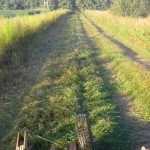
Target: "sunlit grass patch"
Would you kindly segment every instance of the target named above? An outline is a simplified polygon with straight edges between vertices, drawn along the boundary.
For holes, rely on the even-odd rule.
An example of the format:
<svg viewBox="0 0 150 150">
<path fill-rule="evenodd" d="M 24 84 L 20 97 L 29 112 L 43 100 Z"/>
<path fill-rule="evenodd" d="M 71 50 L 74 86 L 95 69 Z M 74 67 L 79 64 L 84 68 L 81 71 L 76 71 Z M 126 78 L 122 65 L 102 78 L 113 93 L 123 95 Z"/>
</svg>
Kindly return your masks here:
<svg viewBox="0 0 150 150">
<path fill-rule="evenodd" d="M 66 14 L 70 12 L 67 10 L 56 10 L 56 11 L 44 13 L 37 15 L 31 16 L 25 15 L 27 16 L 19 16 L 14 18 L 6 19 L 1 19 L 4 20 L 4 21 L 0 27 L 0 65 L 1 63 L 0 72 L 0 79 L 2 83 L 11 82 L 14 78 L 14 77 L 19 75 L 17 74 L 22 74 L 22 70 L 17 68 L 25 65 L 32 59 L 33 55 L 36 57 L 36 53 L 38 54 L 45 50 L 40 50 L 37 45 L 36 41 L 34 41 L 36 38 L 43 34 L 45 33 L 43 32 L 51 28 L 53 24 L 57 22 L 60 17 L 64 16 Z M 35 43 L 37 47 L 38 51 L 35 52 L 34 50 L 29 48 L 33 43 Z"/>
<path fill-rule="evenodd" d="M 121 42 L 132 49 L 140 55 L 145 58 L 150 60 L 150 51 L 149 53 L 150 47 L 150 17 L 144 18 L 139 18 L 125 17 L 114 15 L 107 11 L 87 11 L 84 13 L 99 25 L 107 32 L 115 37 Z"/>
<path fill-rule="evenodd" d="M 0 26 L 0 62 L 1 64 L 6 63 L 10 64 L 14 63 L 14 64 L 19 62 L 23 55 L 27 55 L 28 52 L 24 48 L 27 43 L 29 44 L 29 42 L 36 35 L 42 31 L 44 31 L 49 25 L 53 23 L 61 16 L 67 13 L 69 11 L 65 10 L 59 10 L 55 11 L 47 13 L 43 13 L 39 15 L 31 16 L 27 16 L 17 17 L 10 19 L 5 19 L 5 20 L 2 26 Z"/>
<path fill-rule="evenodd" d="M 133 109 L 131 113 L 136 116 L 140 119 L 147 121 L 150 121 L 150 112 L 148 108 L 150 105 L 150 100 L 149 102 L 150 96 L 149 92 L 150 86 L 150 73 L 141 66 L 137 64 L 123 55 L 122 51 L 115 45 L 108 40 L 106 39 L 98 33 L 96 29 L 87 21 L 85 21 L 86 27 L 88 27 L 88 28 L 87 32 L 89 36 L 93 36 L 94 38 L 93 40 L 99 49 L 99 51 L 101 55 L 105 59 L 109 61 L 109 66 L 112 70 L 113 74 L 116 76 L 115 80 L 117 89 L 132 99 Z"/>
</svg>

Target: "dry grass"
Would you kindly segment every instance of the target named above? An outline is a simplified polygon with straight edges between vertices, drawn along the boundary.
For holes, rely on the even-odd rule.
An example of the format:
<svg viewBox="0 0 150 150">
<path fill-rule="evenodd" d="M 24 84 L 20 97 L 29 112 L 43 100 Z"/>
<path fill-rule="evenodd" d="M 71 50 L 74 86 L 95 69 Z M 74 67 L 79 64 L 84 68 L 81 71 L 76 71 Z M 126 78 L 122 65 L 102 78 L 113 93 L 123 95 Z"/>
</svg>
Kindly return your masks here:
<svg viewBox="0 0 150 150">
<path fill-rule="evenodd" d="M 146 121 L 150 121 L 150 108 L 149 110 L 150 105 L 149 98 L 150 100 L 150 95 L 149 91 L 150 87 L 150 72 L 144 69 L 142 66 L 135 63 L 131 60 L 124 56 L 123 53 L 118 47 L 98 33 L 96 29 L 88 22 L 86 20 L 87 28 L 88 28 L 87 32 L 90 37 L 94 37 L 93 39 L 95 43 L 99 49 L 101 54 L 107 60 L 109 60 L 111 68 L 113 68 L 114 75 L 116 76 L 116 86 L 119 90 L 120 91 L 126 95 L 127 95 L 133 100 L 132 103 L 134 108 L 132 113 L 139 118 Z"/>
<path fill-rule="evenodd" d="M 22 50 L 19 49 L 21 49 L 20 44 L 23 48 L 34 36 L 34 35 L 44 30 L 51 24 L 55 22 L 59 17 L 68 12 L 67 10 L 58 10 L 47 13 L 44 13 L 39 15 L 29 16 L 19 16 L 14 18 L 6 19 L 1 19 L 1 22 L 2 26 L 0 26 L 0 63 L 10 63 L 17 64 L 20 60 L 23 53 L 27 53 Z"/>
<path fill-rule="evenodd" d="M 145 58 L 150 59 L 150 16 L 146 18 L 140 18 L 124 17 L 111 14 L 109 11 L 86 11 L 85 14 L 89 17 L 93 19 L 93 21 L 94 21 L 110 34 L 112 35 L 120 41 L 132 49 L 140 55 Z"/>
<path fill-rule="evenodd" d="M 31 56 L 32 51 L 26 48 L 33 40 L 36 37 L 42 32 L 44 31 L 54 23 L 62 16 L 69 12 L 68 10 L 64 10 L 60 9 L 55 11 L 44 13 L 38 15 L 28 16 L 30 15 L 24 16 L 20 16 L 8 19 L 4 18 L 0 19 L 1 24 L 0 29 L 0 66 L 1 64 L 0 71 L 0 79 L 3 83 L 12 79 L 13 74 L 12 67 L 16 65 L 25 64 L 30 56 Z"/>
</svg>

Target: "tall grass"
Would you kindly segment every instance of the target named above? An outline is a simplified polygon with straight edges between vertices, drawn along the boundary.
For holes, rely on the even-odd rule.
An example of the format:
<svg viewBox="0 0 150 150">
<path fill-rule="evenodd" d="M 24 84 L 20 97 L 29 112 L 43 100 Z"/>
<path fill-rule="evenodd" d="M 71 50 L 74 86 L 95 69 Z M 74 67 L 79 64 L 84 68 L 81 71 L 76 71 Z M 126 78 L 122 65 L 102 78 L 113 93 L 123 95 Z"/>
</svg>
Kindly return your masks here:
<svg viewBox="0 0 150 150">
<path fill-rule="evenodd" d="M 12 65 L 18 65 L 26 63 L 26 62 L 30 56 L 32 52 L 27 49 L 26 47 L 32 42 L 34 38 L 47 29 L 50 25 L 54 23 L 62 16 L 69 12 L 68 10 L 57 10 L 51 12 L 43 13 L 38 15 L 30 16 L 29 15 L 25 16 L 20 16 L 13 18 L 8 19 L 4 18 L 0 19 L 1 24 L 0 29 L 0 66 L 1 64 L 0 71 L 0 77 L 1 81 L 7 81 L 11 80 L 13 76 Z"/>
<path fill-rule="evenodd" d="M 112 73 L 116 76 L 115 81 L 116 86 L 118 89 L 118 91 L 120 91 L 132 99 L 132 104 L 133 108 L 131 114 L 142 120 L 149 121 L 150 121 L 150 108 L 149 110 L 150 104 L 150 95 L 149 91 L 150 87 L 150 72 L 146 70 L 141 66 L 135 63 L 131 60 L 124 56 L 122 52 L 119 48 L 101 35 L 98 32 L 88 21 L 84 19 L 86 27 L 89 30 L 86 30 L 88 34 L 90 37 L 94 37 L 93 40 L 97 46 L 101 55 L 107 60 L 110 62 L 108 67 L 112 68 Z"/>
<path fill-rule="evenodd" d="M 68 12 L 67 10 L 58 10 L 52 12 L 40 14 L 40 15 L 29 16 L 17 17 L 10 19 L 5 19 L 3 24 L 4 25 L 0 26 L 0 63 L 3 64 L 15 64 L 20 62 L 18 61 L 21 61 L 23 55 L 27 54 L 27 51 L 24 51 L 24 47 L 25 47 L 27 43 L 30 44 L 30 42 L 36 34 L 37 34 L 44 30 L 51 24 L 55 22 L 59 17 Z M 0 22 L 3 22 L 3 18 L 2 21 Z"/>
<path fill-rule="evenodd" d="M 85 14 L 89 17 L 91 18 L 107 32 L 123 43 L 137 53 L 142 56 L 142 57 L 150 60 L 150 17 L 144 18 L 140 18 L 124 17 L 111 14 L 109 11 L 86 11 Z"/>
</svg>

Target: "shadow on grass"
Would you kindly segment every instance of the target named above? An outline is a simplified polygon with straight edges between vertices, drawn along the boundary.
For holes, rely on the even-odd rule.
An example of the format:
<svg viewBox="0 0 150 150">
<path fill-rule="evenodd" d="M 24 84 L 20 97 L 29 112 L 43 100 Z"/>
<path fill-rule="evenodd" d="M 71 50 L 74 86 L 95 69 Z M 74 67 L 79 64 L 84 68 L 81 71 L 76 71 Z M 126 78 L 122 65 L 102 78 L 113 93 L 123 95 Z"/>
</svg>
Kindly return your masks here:
<svg viewBox="0 0 150 150">
<path fill-rule="evenodd" d="M 82 32 L 85 37 L 85 39 L 90 48 L 93 50 L 94 54 L 95 62 L 97 66 L 97 68 L 100 72 L 99 76 L 103 79 L 104 85 L 104 91 L 109 94 L 108 95 L 106 98 L 106 105 L 108 104 L 112 104 L 116 106 L 115 113 L 111 115 L 112 119 L 116 125 L 112 126 L 112 128 L 111 132 L 108 133 L 96 140 L 93 144 L 93 149 L 96 150 L 109 150 L 107 149 L 114 150 L 126 150 L 126 149 L 130 150 L 137 149 L 138 146 L 143 144 L 145 144 L 139 140 L 141 139 L 134 140 L 129 136 L 130 132 L 134 132 L 131 130 L 133 129 L 132 124 L 133 122 L 138 125 L 140 125 L 138 126 L 145 125 L 141 122 L 139 122 L 130 116 L 127 115 L 127 112 L 124 112 L 126 107 L 128 107 L 128 103 L 124 102 L 122 106 L 115 101 L 114 99 L 118 99 L 118 101 L 122 101 L 125 99 L 119 92 L 117 88 L 117 84 L 113 81 L 111 72 L 110 70 L 106 68 L 106 66 L 108 62 L 97 56 L 101 55 L 100 54 L 99 49 L 96 45 L 97 45 L 94 41 L 89 38 L 84 27 L 84 25 L 82 21 L 81 20 Z M 146 126 L 146 124 L 143 128 L 143 129 L 149 126 L 150 125 Z M 129 120 L 135 120 L 132 122 Z M 91 124 L 92 126 L 92 121 Z"/>
<path fill-rule="evenodd" d="M 31 51 L 31 52 L 27 62 L 24 64 L 14 67 L 12 66 L 8 68 L 11 68 L 10 74 L 13 74 L 11 79 L 10 81 L 1 83 L 0 90 L 0 123 L 0 135 L 1 133 L 0 139 L 1 139 L 9 134 L 13 127 L 13 123 L 17 116 L 16 116 L 18 112 L 24 101 L 24 99 L 33 86 L 42 74 L 43 68 L 52 50 L 53 50 L 54 48 L 56 53 L 60 51 L 61 47 L 61 42 L 59 49 L 56 49 L 56 45 L 62 36 L 64 28 L 66 28 L 66 23 L 71 16 L 73 14 L 67 14 L 60 18 L 57 22 L 50 26 L 47 30 L 49 32 L 44 32 L 39 34 L 35 40 L 34 40 L 28 45 L 25 47 Z M 61 41 L 62 43 L 65 41 Z M 0 141 L 0 145 L 2 144 Z"/>
<path fill-rule="evenodd" d="M 100 33 L 106 38 L 119 47 L 123 52 L 125 56 L 126 56 L 137 63 L 141 65 L 145 68 L 150 71 L 150 62 L 144 59 L 140 58 L 138 54 L 136 53 L 130 48 L 125 45 L 121 42 L 117 40 L 113 37 L 111 36 L 105 31 L 94 22 L 86 16 L 84 15 L 85 18 L 96 28 L 99 33 Z"/>
</svg>

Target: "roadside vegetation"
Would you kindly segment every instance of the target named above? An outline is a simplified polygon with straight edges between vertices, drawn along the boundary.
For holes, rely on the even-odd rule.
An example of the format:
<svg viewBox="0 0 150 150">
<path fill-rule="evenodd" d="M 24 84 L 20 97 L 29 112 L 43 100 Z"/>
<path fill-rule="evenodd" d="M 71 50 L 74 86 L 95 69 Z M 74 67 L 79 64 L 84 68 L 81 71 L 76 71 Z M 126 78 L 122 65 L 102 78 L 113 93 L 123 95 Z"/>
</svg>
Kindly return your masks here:
<svg viewBox="0 0 150 150">
<path fill-rule="evenodd" d="M 144 17 L 150 14 L 150 1 L 148 0 L 125 0 L 127 1 L 121 0 L 114 0 L 111 7 L 112 12 L 119 15 L 127 16 L 131 16 L 135 17 L 140 16 Z"/>
<path fill-rule="evenodd" d="M 149 91 L 150 87 L 150 72 L 146 70 L 141 66 L 135 63 L 131 60 L 124 56 L 122 51 L 115 45 L 108 40 L 103 37 L 92 25 L 93 24 L 89 23 L 86 19 L 86 24 L 88 29 L 87 32 L 90 37 L 92 36 L 95 43 L 98 46 L 100 54 L 104 57 L 104 59 L 109 61 L 112 69 L 112 71 L 116 77 L 115 78 L 116 82 L 116 86 L 118 89 L 120 91 L 131 98 L 131 102 L 133 107 L 132 110 L 131 115 L 135 116 L 141 120 L 150 121 L 150 111 L 149 109 L 150 105 L 149 98 L 150 100 L 150 95 Z"/>
<path fill-rule="evenodd" d="M 137 53 L 142 57 L 147 59 L 150 60 L 150 17 L 144 18 L 138 18 L 124 17 L 111 14 L 109 11 L 86 11 L 85 14 L 95 22 L 96 22 L 96 24 L 103 28 L 106 32 L 114 37 L 118 40 L 120 41 L 128 47 L 130 48 Z"/>
<path fill-rule="evenodd" d="M 0 27 L 0 66 L 1 64 L 0 71 L 0 78 L 2 82 L 7 80 L 9 77 L 10 72 L 8 71 L 11 69 L 11 65 L 18 65 L 27 61 L 28 57 L 31 53 L 32 52 L 27 50 L 29 49 L 26 49 L 26 45 L 30 44 L 37 35 L 47 29 L 60 18 L 60 17 L 69 12 L 68 10 L 57 10 L 55 11 L 41 14 L 32 16 L 25 16 L 17 17 L 9 19 L 1 19 L 2 24 Z"/>
</svg>

